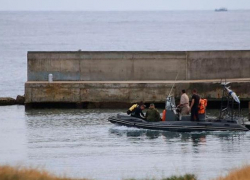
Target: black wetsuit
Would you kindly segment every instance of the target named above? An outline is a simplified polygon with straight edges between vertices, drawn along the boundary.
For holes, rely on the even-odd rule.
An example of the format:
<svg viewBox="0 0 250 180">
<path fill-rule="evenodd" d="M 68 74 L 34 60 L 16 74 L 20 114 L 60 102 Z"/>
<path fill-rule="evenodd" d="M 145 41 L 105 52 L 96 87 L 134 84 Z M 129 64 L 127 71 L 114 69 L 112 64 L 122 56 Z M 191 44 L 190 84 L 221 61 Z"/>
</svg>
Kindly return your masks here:
<svg viewBox="0 0 250 180">
<path fill-rule="evenodd" d="M 200 110 L 198 108 L 200 100 L 200 96 L 196 94 L 195 93 L 192 97 L 192 101 L 194 98 L 194 103 L 191 109 L 191 121 L 196 121 L 194 120 L 199 121 L 198 111 Z"/>
<path fill-rule="evenodd" d="M 143 117 L 145 117 L 143 112 L 141 108 L 139 107 L 137 107 L 132 111 L 131 116 L 134 117 L 143 119 Z"/>
</svg>

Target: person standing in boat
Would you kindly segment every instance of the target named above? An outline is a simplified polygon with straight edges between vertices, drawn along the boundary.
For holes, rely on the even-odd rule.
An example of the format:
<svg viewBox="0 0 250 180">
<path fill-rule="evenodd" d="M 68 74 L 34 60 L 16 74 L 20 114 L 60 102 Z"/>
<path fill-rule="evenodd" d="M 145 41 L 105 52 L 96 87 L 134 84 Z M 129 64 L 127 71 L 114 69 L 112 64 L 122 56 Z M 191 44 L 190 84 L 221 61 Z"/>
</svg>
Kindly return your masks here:
<svg viewBox="0 0 250 180">
<path fill-rule="evenodd" d="M 198 112 L 199 108 L 198 108 L 200 100 L 200 96 L 197 94 L 197 90 L 195 89 L 194 88 L 193 93 L 191 104 L 191 121 L 199 121 Z"/>
<path fill-rule="evenodd" d="M 145 117 L 147 121 L 154 122 L 161 121 L 160 114 L 158 110 L 156 109 L 154 104 L 152 104 L 154 103 L 150 104 L 150 106 L 146 113 L 146 116 Z"/>
<path fill-rule="evenodd" d="M 188 115 L 190 111 L 189 101 L 189 97 L 187 95 L 185 90 L 183 88 L 182 93 L 180 100 L 180 104 L 176 107 L 179 107 L 180 109 L 180 114 L 183 115 Z"/>
<path fill-rule="evenodd" d="M 145 114 L 144 116 L 143 110 L 145 109 L 145 105 L 143 104 L 141 104 L 135 108 L 131 113 L 131 116 L 134 117 L 138 118 L 145 119 Z"/>
</svg>

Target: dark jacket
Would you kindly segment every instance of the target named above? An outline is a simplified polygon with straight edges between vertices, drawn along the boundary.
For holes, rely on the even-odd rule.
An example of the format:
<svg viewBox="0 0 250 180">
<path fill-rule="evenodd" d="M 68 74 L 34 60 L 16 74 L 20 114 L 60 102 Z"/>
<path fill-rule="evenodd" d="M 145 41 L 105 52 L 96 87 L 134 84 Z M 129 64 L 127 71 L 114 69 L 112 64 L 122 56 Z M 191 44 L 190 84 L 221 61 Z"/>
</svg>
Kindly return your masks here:
<svg viewBox="0 0 250 180">
<path fill-rule="evenodd" d="M 141 108 L 139 106 L 137 107 L 132 111 L 131 116 L 134 117 L 140 118 L 145 117 L 143 112 Z"/>
<path fill-rule="evenodd" d="M 198 109 L 199 104 L 200 100 L 200 96 L 196 94 L 195 93 L 192 97 L 193 100 L 194 98 L 194 103 L 192 109 Z"/>
<path fill-rule="evenodd" d="M 153 108 L 149 108 L 146 113 L 146 119 L 147 121 L 156 122 L 161 120 L 160 115 L 160 114 L 157 109 Z"/>
</svg>

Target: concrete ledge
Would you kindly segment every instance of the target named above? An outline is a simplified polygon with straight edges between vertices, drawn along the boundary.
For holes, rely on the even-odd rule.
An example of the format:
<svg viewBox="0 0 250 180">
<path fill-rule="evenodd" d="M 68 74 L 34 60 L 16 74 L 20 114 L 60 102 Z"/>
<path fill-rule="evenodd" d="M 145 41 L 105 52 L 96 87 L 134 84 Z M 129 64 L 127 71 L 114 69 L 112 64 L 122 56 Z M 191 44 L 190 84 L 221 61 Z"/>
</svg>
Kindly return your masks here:
<svg viewBox="0 0 250 180">
<path fill-rule="evenodd" d="M 68 81 L 59 81 L 51 83 L 45 82 L 29 82 L 31 81 L 25 83 L 25 101 L 26 105 L 34 103 L 123 103 L 128 104 L 142 101 L 146 103 L 154 102 L 157 103 L 164 103 L 166 98 L 169 93 L 174 81 L 124 81 L 120 82 L 116 81 L 74 81 L 76 82 Z M 201 96 L 208 99 L 210 101 L 217 101 L 221 98 L 222 94 L 220 82 L 222 80 L 197 80 L 195 81 L 177 81 L 173 90 L 173 93 L 177 99 L 180 97 L 180 91 L 185 88 L 190 97 L 192 89 L 196 88 Z M 250 79 L 230 79 L 232 89 L 240 96 L 241 100 L 247 101 L 250 100 Z"/>
<path fill-rule="evenodd" d="M 166 80 L 158 80 L 151 81 L 153 80 L 135 81 L 54 81 L 51 83 L 50 83 L 47 81 L 27 81 L 26 84 L 30 84 L 37 83 L 37 84 L 42 83 L 47 83 L 51 84 L 56 83 L 65 83 L 74 84 L 74 83 L 89 84 L 95 83 L 102 84 L 114 84 L 112 83 L 119 84 L 125 84 L 129 83 L 133 84 L 144 83 L 152 84 L 150 83 L 164 83 L 169 84 L 177 83 L 175 84 L 184 83 L 220 83 L 225 81 L 225 79 L 208 79 L 204 80 Z M 226 79 L 226 82 L 232 82 L 230 83 L 239 82 L 250 82 L 250 78 L 235 78 L 231 79 Z"/>
</svg>

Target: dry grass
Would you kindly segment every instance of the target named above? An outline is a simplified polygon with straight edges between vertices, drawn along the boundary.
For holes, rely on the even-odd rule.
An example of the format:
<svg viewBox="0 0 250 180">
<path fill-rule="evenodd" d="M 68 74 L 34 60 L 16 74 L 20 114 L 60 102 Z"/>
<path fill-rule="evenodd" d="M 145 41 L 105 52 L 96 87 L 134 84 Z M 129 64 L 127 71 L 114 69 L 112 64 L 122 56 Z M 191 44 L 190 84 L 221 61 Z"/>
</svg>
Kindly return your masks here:
<svg viewBox="0 0 250 180">
<path fill-rule="evenodd" d="M 52 174 L 47 172 L 44 170 L 30 169 L 22 167 L 15 167 L 15 168 L 8 166 L 0 166 L 0 180 L 72 180 L 74 179 L 63 177 L 58 177 Z"/>
<path fill-rule="evenodd" d="M 75 179 L 64 177 L 59 177 L 47 172 L 48 171 L 29 168 L 20 167 L 0 166 L 0 180 L 77 180 Z M 231 171 L 228 175 L 214 179 L 217 180 L 250 180 L 250 165 L 242 167 L 242 168 Z M 173 176 L 168 178 L 164 178 L 161 180 L 196 180 L 195 176 L 191 174 L 187 174 L 183 176 Z M 87 180 L 85 179 L 80 179 L 83 180 Z"/>
<path fill-rule="evenodd" d="M 250 180 L 250 165 L 246 166 L 245 166 L 241 168 L 233 170 L 227 175 L 226 176 L 217 178 L 216 180 Z"/>
<path fill-rule="evenodd" d="M 161 180 L 197 180 L 196 176 L 192 174 L 186 174 L 182 176 L 172 176 L 168 178 L 164 178 Z"/>
<path fill-rule="evenodd" d="M 0 180 L 77 180 L 75 179 L 64 177 L 59 177 L 47 172 L 48 171 L 30 168 L 18 167 L 3 166 L 0 166 Z M 190 174 L 187 174 L 183 176 L 173 176 L 168 178 L 164 178 L 161 180 L 196 180 L 196 178 L 195 176 Z M 85 179 L 80 179 L 83 180 L 87 180 Z"/>
</svg>

